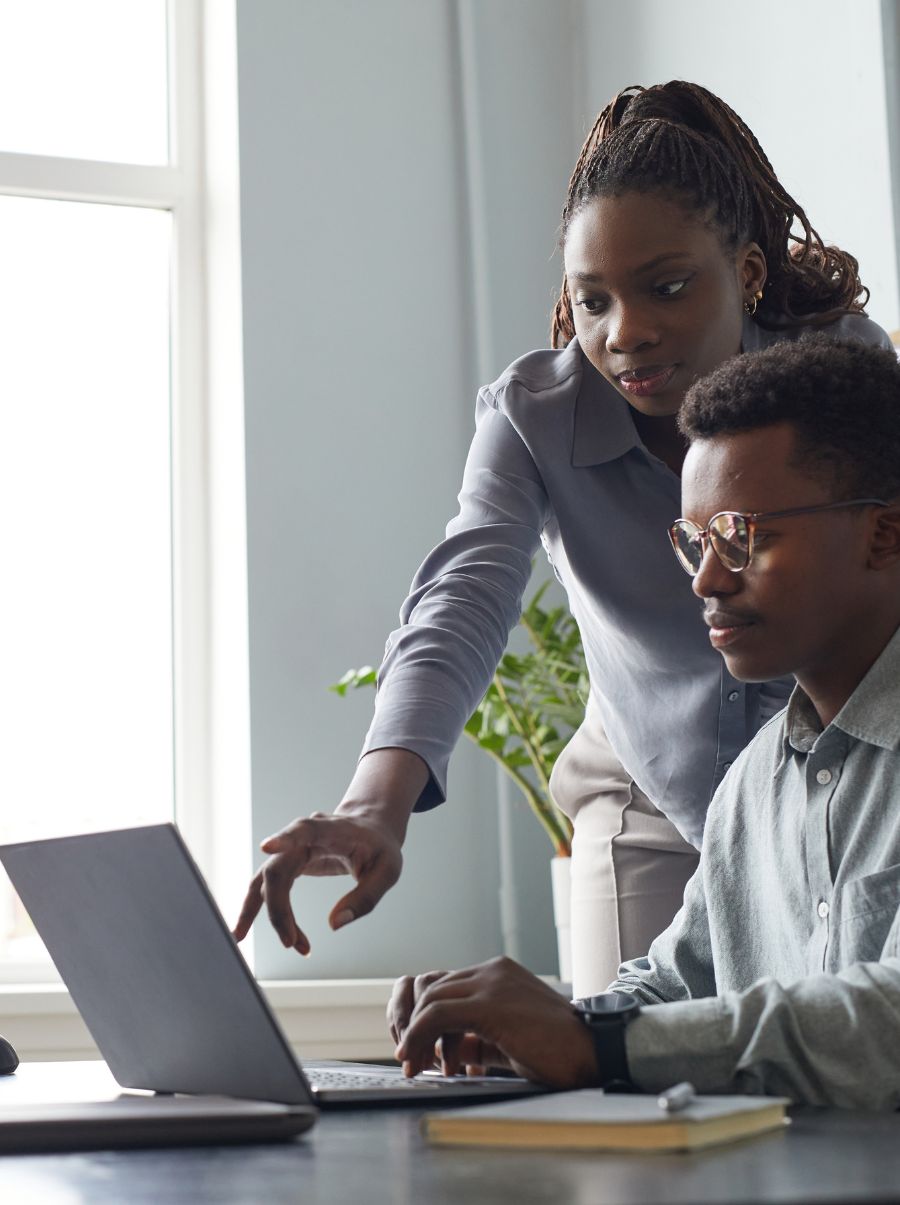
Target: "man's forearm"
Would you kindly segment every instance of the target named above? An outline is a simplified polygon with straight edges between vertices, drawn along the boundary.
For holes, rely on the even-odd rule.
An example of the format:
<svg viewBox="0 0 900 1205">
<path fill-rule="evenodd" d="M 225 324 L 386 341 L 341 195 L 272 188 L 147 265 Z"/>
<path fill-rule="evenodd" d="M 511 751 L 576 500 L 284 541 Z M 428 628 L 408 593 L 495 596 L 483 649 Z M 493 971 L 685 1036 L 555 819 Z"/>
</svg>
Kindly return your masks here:
<svg viewBox="0 0 900 1205">
<path fill-rule="evenodd" d="M 809 1105 L 893 1110 L 900 1107 L 900 958 L 887 958 L 878 963 L 858 963 L 837 974 L 812 976 L 785 986 L 774 980 L 760 980 L 744 991 L 646 1008 L 626 1031 L 626 1049 L 631 1078 L 642 1089 L 655 1092 L 682 1078 L 690 1080 L 699 1091 L 779 1094 Z"/>
</svg>

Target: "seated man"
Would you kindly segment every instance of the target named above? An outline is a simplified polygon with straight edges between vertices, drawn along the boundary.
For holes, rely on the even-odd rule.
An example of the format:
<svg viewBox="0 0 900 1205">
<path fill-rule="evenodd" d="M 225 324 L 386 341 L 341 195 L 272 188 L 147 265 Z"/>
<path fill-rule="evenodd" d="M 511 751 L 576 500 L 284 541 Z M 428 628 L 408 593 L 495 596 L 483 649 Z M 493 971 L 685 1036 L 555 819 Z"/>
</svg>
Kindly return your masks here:
<svg viewBox="0 0 900 1205">
<path fill-rule="evenodd" d="M 431 1064 L 439 1038 L 446 1069 L 497 1062 L 560 1088 L 624 1081 L 651 1092 L 687 1078 L 702 1092 L 776 1093 L 814 1105 L 888 1109 L 900 1107 L 900 422 L 900 366 L 891 352 L 812 338 L 737 357 L 690 389 L 679 422 L 690 446 L 683 470 L 683 518 L 672 527 L 672 543 L 703 604 L 710 639 L 736 677 L 753 682 L 793 673 L 798 681 L 787 708 L 767 724 L 730 769 L 709 810 L 700 865 L 686 889 L 683 907 L 646 956 L 622 965 L 608 995 L 593 1000 L 611 1011 L 587 1019 L 546 985 L 507 958 L 453 973 L 438 972 L 397 982 L 389 1014 L 400 1057 L 410 1075 Z"/>
</svg>

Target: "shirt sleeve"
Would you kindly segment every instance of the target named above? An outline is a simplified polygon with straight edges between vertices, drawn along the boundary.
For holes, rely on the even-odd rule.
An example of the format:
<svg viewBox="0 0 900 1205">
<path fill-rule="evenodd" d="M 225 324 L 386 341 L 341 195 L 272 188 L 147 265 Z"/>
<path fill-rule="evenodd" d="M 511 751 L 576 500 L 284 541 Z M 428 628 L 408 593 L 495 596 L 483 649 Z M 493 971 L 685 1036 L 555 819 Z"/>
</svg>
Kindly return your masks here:
<svg viewBox="0 0 900 1205">
<path fill-rule="evenodd" d="M 448 525 L 445 539 L 430 553 L 418 571 L 400 613 L 401 626 L 390 635 L 378 677 L 374 717 L 362 751 L 395 746 L 417 753 L 429 767 L 431 778 L 416 806 L 416 811 L 432 807 L 445 799 L 448 760 L 465 724 L 484 695 L 505 648 L 510 631 L 521 614 L 522 598 L 548 512 L 547 494 L 531 453 L 488 389 L 480 391 L 476 409 L 476 430 L 465 469 L 457 516 Z"/>
<path fill-rule="evenodd" d="M 627 1058 L 633 1082 L 647 1091 L 658 1091 L 680 1080 L 690 1080 L 699 1092 L 735 1092 L 784 1095 L 798 1102 L 818 1106 L 887 1110 L 900 1108 L 900 913 L 898 909 L 879 961 L 854 963 L 838 973 L 809 976 L 787 985 L 763 978 L 745 990 L 701 1000 L 683 999 L 644 1010 L 626 1032 Z"/>
</svg>

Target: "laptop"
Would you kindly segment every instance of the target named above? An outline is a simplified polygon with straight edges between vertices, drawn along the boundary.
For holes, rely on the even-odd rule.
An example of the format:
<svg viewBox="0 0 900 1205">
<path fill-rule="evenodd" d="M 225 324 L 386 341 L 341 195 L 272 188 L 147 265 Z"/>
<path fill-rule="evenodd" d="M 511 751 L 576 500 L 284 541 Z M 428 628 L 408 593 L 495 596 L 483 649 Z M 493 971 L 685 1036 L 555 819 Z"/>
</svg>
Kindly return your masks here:
<svg viewBox="0 0 900 1205">
<path fill-rule="evenodd" d="M 124 1088 L 170 1093 L 210 1095 L 325 1107 L 333 1105 L 497 1099 L 542 1091 L 528 1081 L 504 1076 L 444 1077 L 428 1072 L 409 1080 L 399 1068 L 333 1062 L 300 1064 L 236 944 L 175 824 L 162 824 L 0 846 L 0 859 L 117 1083 Z"/>
</svg>

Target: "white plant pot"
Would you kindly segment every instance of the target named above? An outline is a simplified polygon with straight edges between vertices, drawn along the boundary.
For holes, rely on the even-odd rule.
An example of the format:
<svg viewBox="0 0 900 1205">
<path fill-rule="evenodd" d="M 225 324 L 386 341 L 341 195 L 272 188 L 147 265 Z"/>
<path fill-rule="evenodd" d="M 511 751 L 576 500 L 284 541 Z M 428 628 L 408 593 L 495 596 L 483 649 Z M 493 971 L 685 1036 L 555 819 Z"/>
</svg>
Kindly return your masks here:
<svg viewBox="0 0 900 1205">
<path fill-rule="evenodd" d="M 559 964 L 559 978 L 563 983 L 572 984 L 571 906 L 571 880 L 570 876 L 571 858 L 567 856 L 554 856 L 551 861 L 551 881 Z"/>
</svg>

